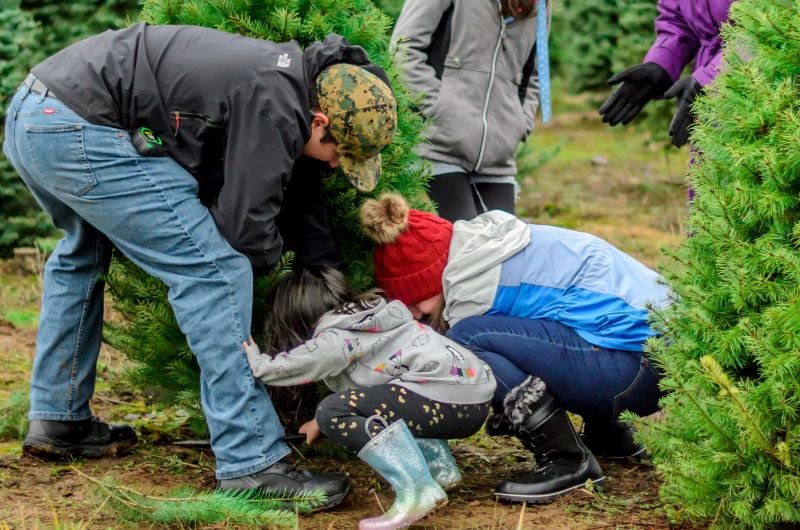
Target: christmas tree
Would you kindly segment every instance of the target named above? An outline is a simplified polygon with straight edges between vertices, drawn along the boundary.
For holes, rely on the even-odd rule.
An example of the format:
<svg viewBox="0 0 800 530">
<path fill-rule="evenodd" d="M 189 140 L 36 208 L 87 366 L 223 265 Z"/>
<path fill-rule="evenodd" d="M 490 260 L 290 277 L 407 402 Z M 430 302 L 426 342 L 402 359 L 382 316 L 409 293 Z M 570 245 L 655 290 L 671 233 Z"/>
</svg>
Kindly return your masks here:
<svg viewBox="0 0 800 530">
<path fill-rule="evenodd" d="M 137 5 L 137 0 L 117 0 L 54 2 L 43 0 L 13 0 L 0 3 L 0 14 L 0 104 L 4 109 L 30 69 L 40 61 L 76 40 L 106 29 L 124 25 L 127 17 Z M 0 202 L 3 206 L 0 212 L 0 257 L 9 257 L 15 247 L 33 245 L 40 238 L 54 234 L 54 228 L 49 218 L 41 209 L 9 162 L 4 157 L 0 157 Z M 0 131 L 0 144 L 4 135 Z"/>
<path fill-rule="evenodd" d="M 655 22 L 658 12 L 656 2 L 637 0 L 566 0 L 562 3 L 554 3 L 551 36 L 551 61 L 556 75 L 564 80 L 565 90 L 571 93 L 591 93 L 596 105 L 617 87 L 608 87 L 607 80 L 613 75 L 642 62 L 656 38 Z M 649 131 L 652 139 L 668 145 L 668 129 L 675 105 L 674 101 L 650 101 L 633 123 L 638 129 Z"/>
<path fill-rule="evenodd" d="M 383 174 L 374 194 L 393 189 L 407 197 L 415 207 L 430 209 L 423 201 L 425 180 L 417 166 L 413 148 L 420 140 L 421 118 L 410 110 L 408 96 L 398 79 L 388 48 L 391 20 L 367 0 L 217 0 L 213 1 L 147 0 L 143 4 L 142 19 L 150 23 L 199 25 L 275 41 L 297 40 L 302 46 L 324 38 L 330 32 L 338 33 L 366 50 L 371 60 L 383 67 L 389 76 L 398 102 L 398 128 L 393 141 L 382 153 Z M 166 287 L 117 255 L 108 278 L 115 308 L 124 316 L 124 322 L 107 324 L 105 340 L 138 362 L 134 380 L 164 401 L 197 410 L 199 399 L 198 368 L 167 302 Z M 372 286 L 372 244 L 360 233 L 356 209 L 366 197 L 355 190 L 341 174 L 326 181 L 326 196 L 330 204 L 335 238 L 346 265 L 346 272 L 355 291 Z M 272 286 L 286 270 L 290 259 L 288 255 L 273 274 L 257 279 L 254 305 L 253 336 L 262 339 L 263 313 L 268 310 L 265 300 Z M 297 410 L 302 408 L 308 417 L 316 402 L 294 394 L 291 399 L 274 399 L 283 421 L 291 424 L 308 418 L 300 418 Z"/>
<path fill-rule="evenodd" d="M 52 232 L 52 226 L 7 159 L 3 155 L 0 159 L 0 202 L 3 206 L 0 216 L 0 257 L 9 257 L 16 246 L 32 245 L 36 237 Z M 14 5 L 0 10 L 0 104 L 4 109 L 30 68 L 43 57 L 37 49 L 37 45 L 43 32 L 41 27 L 31 14 Z M 4 141 L 4 133 L 0 131 L 0 142 Z"/>
<path fill-rule="evenodd" d="M 566 83 L 566 89 L 573 94 L 587 91 L 607 90 L 607 81 L 611 74 L 612 57 L 620 31 L 618 24 L 619 17 L 616 0 L 565 0 L 562 6 L 555 2 L 551 34 L 555 55 L 554 59 Z"/>
<path fill-rule="evenodd" d="M 662 495 L 677 520 L 710 520 L 713 526 L 723 528 L 778 528 L 800 523 L 800 150 L 800 100 L 797 96 L 800 70 L 800 10 L 797 3 L 783 0 L 742 0 L 732 5 L 732 23 L 722 30 L 726 44 L 724 72 L 694 107 L 698 118 L 691 140 L 698 151 L 689 177 L 699 196 L 692 206 L 689 228 L 692 235 L 671 255 L 675 265 L 665 274 L 676 296 L 672 309 L 656 316 L 665 333 L 650 344 L 651 354 L 663 370 L 664 418 L 639 422 L 641 438 L 647 445 L 664 480 Z"/>
</svg>

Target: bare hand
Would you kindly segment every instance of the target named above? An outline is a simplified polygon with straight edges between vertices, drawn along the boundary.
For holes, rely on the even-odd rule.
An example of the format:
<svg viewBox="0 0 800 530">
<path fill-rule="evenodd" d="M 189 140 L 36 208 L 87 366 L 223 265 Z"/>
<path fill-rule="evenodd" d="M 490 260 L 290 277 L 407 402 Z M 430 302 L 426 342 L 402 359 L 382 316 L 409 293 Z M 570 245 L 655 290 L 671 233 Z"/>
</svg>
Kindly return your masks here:
<svg viewBox="0 0 800 530">
<path fill-rule="evenodd" d="M 315 419 L 313 419 L 303 424 L 299 429 L 298 432 L 306 435 L 306 443 L 310 445 L 316 442 L 320 438 L 321 434 L 319 427 Z"/>
</svg>

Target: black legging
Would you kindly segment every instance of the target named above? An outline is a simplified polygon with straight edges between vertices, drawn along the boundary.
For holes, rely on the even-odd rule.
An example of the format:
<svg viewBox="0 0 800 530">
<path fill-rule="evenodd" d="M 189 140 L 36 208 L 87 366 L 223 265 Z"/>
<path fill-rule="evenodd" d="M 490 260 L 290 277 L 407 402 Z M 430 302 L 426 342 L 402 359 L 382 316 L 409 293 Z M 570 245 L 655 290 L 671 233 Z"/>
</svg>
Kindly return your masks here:
<svg viewBox="0 0 800 530">
<path fill-rule="evenodd" d="M 390 384 L 351 390 L 328 395 L 317 407 L 316 420 L 322 433 L 357 453 L 371 438 L 385 429 L 381 420 L 366 421 L 371 417 L 379 415 L 388 425 L 403 418 L 414 437 L 449 439 L 469 437 L 480 429 L 487 417 L 489 408 L 488 402 L 468 405 L 451 404 L 426 398 L 398 385 Z"/>
<path fill-rule="evenodd" d="M 434 176 L 429 182 L 428 196 L 436 203 L 439 216 L 452 222 L 459 220 L 469 220 L 486 211 L 498 209 L 514 214 L 515 189 L 512 183 L 478 183 L 473 186 L 470 182 L 470 175 L 465 173 L 447 173 Z"/>
</svg>

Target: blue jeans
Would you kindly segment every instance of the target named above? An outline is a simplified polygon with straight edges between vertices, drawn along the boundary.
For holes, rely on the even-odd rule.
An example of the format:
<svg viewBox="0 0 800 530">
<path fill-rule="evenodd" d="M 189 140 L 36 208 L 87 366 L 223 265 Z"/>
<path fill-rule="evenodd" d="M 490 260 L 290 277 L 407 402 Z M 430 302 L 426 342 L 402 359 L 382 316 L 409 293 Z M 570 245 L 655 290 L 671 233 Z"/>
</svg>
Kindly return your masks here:
<svg viewBox="0 0 800 530">
<path fill-rule="evenodd" d="M 495 410 L 502 410 L 502 402 L 509 390 L 519 385 L 530 375 L 538 376 L 546 383 L 547 389 L 565 409 L 582 416 L 587 423 L 606 425 L 613 423 L 622 411 L 629 410 L 642 416 L 658 411 L 659 388 L 657 384 L 659 375 L 648 359 L 640 352 L 609 349 L 593 345 L 584 340 L 571 328 L 557 322 L 496 315 L 471 317 L 457 323 L 448 333 L 449 337 L 472 351 L 490 366 L 497 380 L 497 387 L 492 403 Z"/>
<path fill-rule="evenodd" d="M 197 199 L 198 182 L 170 157 L 141 157 L 133 146 L 128 131 L 88 123 L 55 98 L 30 92 L 23 86 L 12 99 L 6 115 L 4 152 L 41 205 L 64 235 L 45 266 L 42 302 L 30 394 L 30 420 L 81 420 L 91 417 L 89 402 L 93 393 L 103 320 L 103 289 L 98 277 L 107 270 L 112 244 L 137 265 L 169 286 L 168 299 L 201 369 L 201 398 L 216 458 L 218 478 L 235 478 L 263 470 L 290 452 L 282 440 L 283 429 L 264 387 L 255 381 L 241 346 L 250 334 L 253 280 L 250 262 L 223 239 L 210 213 Z"/>
</svg>

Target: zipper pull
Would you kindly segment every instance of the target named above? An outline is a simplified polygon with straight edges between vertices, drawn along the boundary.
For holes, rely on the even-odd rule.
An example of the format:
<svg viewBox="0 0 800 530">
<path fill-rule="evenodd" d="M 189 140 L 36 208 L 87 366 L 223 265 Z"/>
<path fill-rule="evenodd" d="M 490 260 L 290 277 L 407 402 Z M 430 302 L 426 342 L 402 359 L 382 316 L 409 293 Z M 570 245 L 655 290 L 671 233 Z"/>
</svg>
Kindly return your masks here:
<svg viewBox="0 0 800 530">
<path fill-rule="evenodd" d="M 175 117 L 175 125 L 174 136 L 177 136 L 179 128 L 180 128 L 180 122 L 181 118 L 178 110 L 173 113 Z"/>
</svg>

